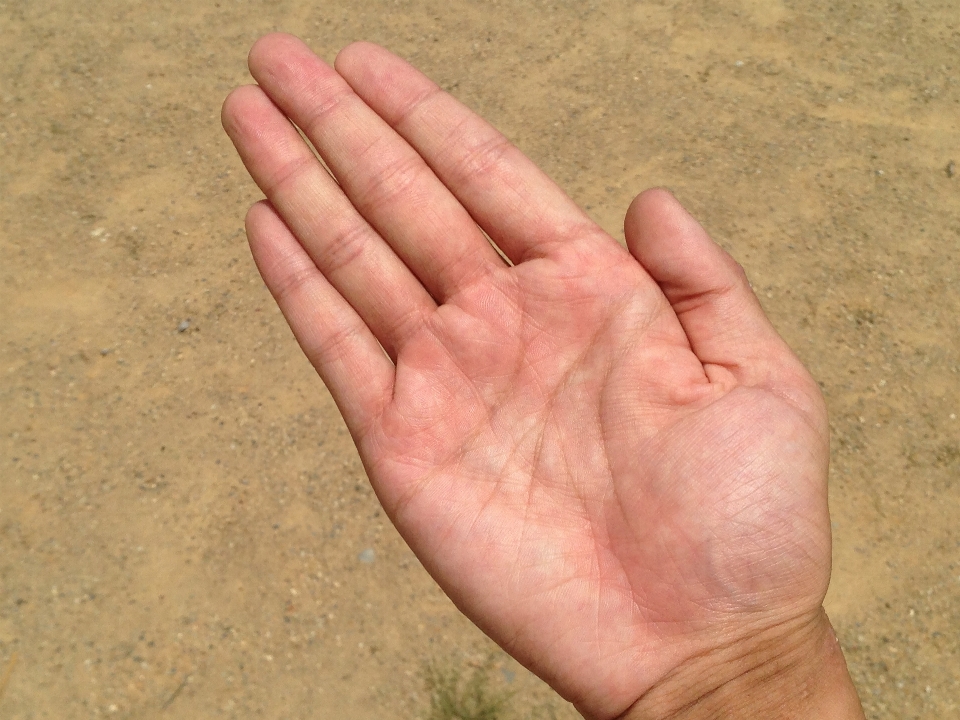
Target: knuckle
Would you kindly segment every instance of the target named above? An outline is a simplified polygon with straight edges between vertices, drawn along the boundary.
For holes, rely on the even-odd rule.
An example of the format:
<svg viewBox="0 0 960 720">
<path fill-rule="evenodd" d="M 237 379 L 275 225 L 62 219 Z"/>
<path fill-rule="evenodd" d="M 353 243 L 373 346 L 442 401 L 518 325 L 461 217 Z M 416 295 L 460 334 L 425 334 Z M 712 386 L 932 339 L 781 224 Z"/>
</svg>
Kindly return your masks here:
<svg viewBox="0 0 960 720">
<path fill-rule="evenodd" d="M 263 189 L 265 194 L 269 196 L 275 196 L 286 190 L 290 186 L 295 185 L 303 176 L 315 168 L 315 162 L 312 156 L 298 155 L 280 164 L 265 180 Z"/>
<path fill-rule="evenodd" d="M 412 307 L 407 310 L 398 314 L 392 324 L 393 325 L 391 335 L 397 339 L 399 344 L 403 344 L 424 326 L 425 320 L 423 313 L 419 307 Z"/>
<path fill-rule="evenodd" d="M 277 282 L 274 289 L 274 294 L 279 305 L 287 305 L 297 296 L 303 293 L 308 284 L 313 280 L 316 272 L 316 268 L 302 265 L 292 269 L 282 276 Z"/>
<path fill-rule="evenodd" d="M 317 341 L 315 347 L 311 349 L 326 362 L 334 361 L 346 353 L 346 348 L 349 344 L 357 335 L 357 328 L 352 325 L 348 325 L 330 331 Z"/>
<path fill-rule="evenodd" d="M 380 172 L 372 173 L 364 186 L 359 188 L 355 196 L 359 205 L 374 211 L 393 205 L 400 201 L 408 200 L 410 196 L 424 180 L 426 167 L 420 156 L 414 154 L 396 159 L 385 165 Z"/>
<path fill-rule="evenodd" d="M 370 230 L 365 224 L 356 221 L 335 234 L 326 251 L 323 266 L 326 274 L 335 274 L 357 262 L 367 249 Z"/>
<path fill-rule="evenodd" d="M 309 109 L 305 114 L 303 128 L 309 136 L 315 132 L 319 133 L 323 124 L 342 108 L 345 102 L 356 97 L 352 90 L 346 88 L 328 87 L 316 92 L 317 101 Z"/>
<path fill-rule="evenodd" d="M 497 132 L 490 136 L 479 140 L 465 149 L 459 149 L 460 156 L 457 163 L 458 174 L 464 177 L 487 176 L 496 170 L 501 164 L 513 147 L 505 137 Z M 451 142 L 459 143 L 455 137 Z"/>
<path fill-rule="evenodd" d="M 398 128 L 410 123 L 416 123 L 416 117 L 435 100 L 443 96 L 443 91 L 438 87 L 434 85 L 427 89 L 424 93 L 412 98 L 403 106 L 397 109 L 393 123 Z"/>
</svg>

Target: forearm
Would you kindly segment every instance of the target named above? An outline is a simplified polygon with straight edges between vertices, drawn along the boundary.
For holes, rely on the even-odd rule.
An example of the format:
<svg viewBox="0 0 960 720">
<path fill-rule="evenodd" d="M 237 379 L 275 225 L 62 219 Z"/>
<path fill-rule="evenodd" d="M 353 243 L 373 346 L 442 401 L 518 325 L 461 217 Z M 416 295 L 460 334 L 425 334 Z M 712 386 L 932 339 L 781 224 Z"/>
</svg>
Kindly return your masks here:
<svg viewBox="0 0 960 720">
<path fill-rule="evenodd" d="M 692 659 L 645 694 L 622 716 L 620 720 L 718 720 L 725 719 L 802 720 L 864 720 L 864 715 L 837 638 L 825 614 L 822 610 L 817 617 L 791 628 L 776 628 L 749 640 L 732 644 L 715 652 Z"/>
</svg>

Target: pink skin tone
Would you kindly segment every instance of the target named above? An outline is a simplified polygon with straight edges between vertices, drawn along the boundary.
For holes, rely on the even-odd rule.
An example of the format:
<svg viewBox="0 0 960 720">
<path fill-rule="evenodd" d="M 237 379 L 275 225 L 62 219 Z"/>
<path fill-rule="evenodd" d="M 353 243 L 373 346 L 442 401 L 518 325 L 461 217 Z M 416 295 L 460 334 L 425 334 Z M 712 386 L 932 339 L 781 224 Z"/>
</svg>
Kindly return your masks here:
<svg viewBox="0 0 960 720">
<path fill-rule="evenodd" d="M 830 575 L 830 530 L 826 499 L 828 448 L 826 412 L 818 387 L 766 318 L 742 271 L 667 191 L 653 189 L 638 196 L 625 215 L 626 250 L 599 228 L 549 179 L 498 132 L 401 59 L 370 43 L 351 44 L 330 67 L 292 36 L 270 35 L 257 42 L 248 60 L 257 85 L 236 89 L 224 103 L 223 122 L 251 175 L 268 198 L 250 209 L 246 227 L 257 265 L 298 339 L 339 406 L 386 512 L 436 581 L 478 626 L 591 718 L 617 718 L 691 661 L 758 636 L 804 638 L 826 622 L 821 607 Z M 311 139 L 329 173 L 299 136 L 291 120 Z M 511 262 L 506 263 L 486 239 L 484 231 Z"/>
</svg>

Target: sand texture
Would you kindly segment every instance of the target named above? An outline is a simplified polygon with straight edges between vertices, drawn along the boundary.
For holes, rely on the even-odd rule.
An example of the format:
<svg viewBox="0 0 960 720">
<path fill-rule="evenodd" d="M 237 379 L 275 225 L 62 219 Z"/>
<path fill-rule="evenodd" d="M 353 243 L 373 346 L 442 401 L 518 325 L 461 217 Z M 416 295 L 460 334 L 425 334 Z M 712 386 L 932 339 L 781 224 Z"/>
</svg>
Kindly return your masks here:
<svg viewBox="0 0 960 720">
<path fill-rule="evenodd" d="M 220 102 L 232 87 L 247 82 L 246 51 L 258 36 L 273 29 L 297 33 L 328 60 L 350 40 L 372 39 L 405 56 L 506 133 L 617 238 L 631 197 L 651 185 L 668 185 L 745 268 L 774 323 L 821 383 L 831 411 L 835 571 L 827 603 L 871 720 L 960 718 L 960 176 L 960 10 L 955 0 L 677 0 L 322 0 L 0 1 L 0 718 L 425 718 L 422 663 L 433 656 L 469 666 L 494 653 L 495 681 L 515 691 L 513 717 L 572 718 L 576 713 L 482 636 L 437 588 L 382 514 L 329 394 L 303 356 L 252 265 L 242 228 L 244 210 L 259 197 L 219 125 Z"/>
</svg>

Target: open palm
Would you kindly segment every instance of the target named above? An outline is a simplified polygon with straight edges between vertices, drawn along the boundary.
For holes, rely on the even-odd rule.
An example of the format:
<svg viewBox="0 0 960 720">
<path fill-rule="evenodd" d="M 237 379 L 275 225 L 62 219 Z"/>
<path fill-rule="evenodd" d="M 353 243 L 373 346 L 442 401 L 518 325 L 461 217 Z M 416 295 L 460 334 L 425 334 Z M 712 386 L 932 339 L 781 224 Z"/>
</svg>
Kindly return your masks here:
<svg viewBox="0 0 960 720">
<path fill-rule="evenodd" d="M 747 634 L 800 624 L 817 617 L 829 577 L 830 539 L 825 494 L 827 448 L 825 414 L 819 390 L 765 318 L 739 268 L 666 191 L 647 191 L 635 201 L 626 218 L 627 251 L 599 229 L 544 175 L 496 131 L 404 62 L 373 44 L 351 45 L 330 68 L 293 37 L 277 35 L 262 39 L 250 54 L 250 69 L 260 85 L 236 90 L 224 106 L 224 123 L 252 176 L 268 196 L 247 217 L 255 260 L 309 358 L 317 368 L 344 414 L 376 492 L 401 533 L 443 588 L 480 627 L 590 716 L 614 717 L 681 665 Z M 301 128 L 330 170 L 324 168 L 287 118 Z"/>
</svg>

